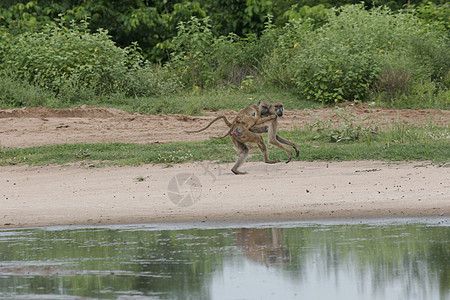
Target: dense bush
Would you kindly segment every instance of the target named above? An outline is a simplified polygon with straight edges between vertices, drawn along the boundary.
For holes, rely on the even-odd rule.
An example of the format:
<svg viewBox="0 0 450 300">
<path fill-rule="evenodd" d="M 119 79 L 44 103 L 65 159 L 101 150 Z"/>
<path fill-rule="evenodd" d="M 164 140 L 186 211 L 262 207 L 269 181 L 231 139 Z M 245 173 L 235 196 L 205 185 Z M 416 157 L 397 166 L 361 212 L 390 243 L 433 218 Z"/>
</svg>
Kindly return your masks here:
<svg viewBox="0 0 450 300">
<path fill-rule="evenodd" d="M 173 39 L 174 49 L 169 64 L 170 69 L 180 75 L 184 83 L 197 88 L 204 87 L 214 87 L 234 85 L 239 86 L 242 81 L 257 75 L 257 71 L 258 59 L 263 55 L 263 51 L 258 39 L 255 35 L 249 35 L 243 38 L 233 34 L 226 36 L 215 37 L 211 29 L 211 25 L 208 18 L 202 19 L 198 19 L 193 16 L 189 22 L 181 22 L 178 27 L 178 35 Z"/>
<path fill-rule="evenodd" d="M 284 17 L 291 20 L 283 26 L 275 26 L 270 15 L 258 20 L 255 25 L 265 20 L 264 30 L 243 35 L 233 33 L 218 35 L 213 21 L 208 18 L 190 17 L 192 9 L 201 14 L 200 3 L 189 3 L 173 3 L 169 6 L 174 10 L 164 17 L 172 20 L 186 20 L 178 23 L 175 36 L 155 46 L 159 51 L 170 50 L 169 61 L 162 66 L 145 60 L 142 49 L 135 42 L 126 47 L 118 47 L 106 30 L 100 29 L 94 32 L 86 21 L 75 22 L 65 15 L 57 19 L 33 19 L 33 15 L 24 15 L 22 22 L 14 23 L 20 13 L 28 10 L 41 11 L 36 4 L 19 5 L 8 10 L 8 28 L 0 27 L 1 103 L 5 106 L 41 105 L 36 95 L 46 95 L 55 105 L 102 101 L 112 95 L 118 98 L 160 96 L 180 91 L 184 87 L 197 89 L 231 87 L 251 91 L 271 84 L 292 90 L 300 97 L 324 103 L 359 100 L 369 100 L 397 105 L 423 107 L 414 102 L 428 103 L 438 107 L 447 107 L 450 84 L 450 46 L 446 16 L 449 6 L 422 5 L 413 11 L 393 12 L 386 8 L 365 9 L 362 5 L 353 5 L 331 10 L 323 6 L 307 7 L 291 6 Z M 156 11 L 142 4 L 121 21 L 132 31 L 156 20 L 151 18 Z M 249 1 L 247 14 L 256 14 L 253 10 L 261 5 L 267 8 L 270 2 Z M 16 89 L 29 89 L 15 95 L 11 92 Z M 0 14 L 0 23 L 7 19 Z M 421 20 L 415 15 L 423 15 Z"/>
<path fill-rule="evenodd" d="M 102 30 L 92 34 L 88 30 L 86 21 L 79 24 L 71 23 L 68 27 L 60 19 L 59 22 L 46 25 L 42 32 L 26 32 L 13 37 L 6 33 L 1 34 L 0 45 L 0 67 L 15 77 L 14 81 L 23 80 L 41 88 L 48 89 L 61 97 L 66 97 L 66 102 L 70 103 L 84 99 L 90 99 L 97 95 L 115 93 L 122 93 L 128 96 L 155 96 L 175 92 L 182 87 L 176 77 L 165 70 L 150 63 L 145 63 L 136 44 L 124 49 L 116 46 L 106 31 Z"/>
<path fill-rule="evenodd" d="M 101 28 L 108 30 L 112 36 L 113 41 L 123 48 L 137 41 L 143 49 L 144 56 L 155 62 L 166 61 L 171 48 L 171 39 L 177 35 L 177 24 L 182 21 L 186 22 L 193 16 L 199 18 L 210 17 L 213 31 L 216 36 L 233 33 L 241 37 L 250 34 L 260 35 L 264 29 L 264 25 L 267 20 L 268 15 L 273 15 L 274 23 L 281 27 L 289 19 L 312 18 L 316 24 L 322 25 L 326 20 L 325 11 L 330 8 L 345 5 L 362 3 L 367 10 L 377 6 L 386 6 L 396 11 L 400 9 L 414 9 L 418 16 L 422 17 L 430 23 L 439 23 L 444 26 L 449 26 L 441 22 L 448 22 L 448 5 L 445 0 L 401 0 L 397 1 L 387 0 L 281 0 L 274 1 L 268 0 L 196 0 L 192 1 L 172 0 L 83 0 L 1 0 L 0 5 L 0 27 L 5 25 L 11 33 L 16 34 L 26 31 L 40 31 L 44 25 L 52 22 L 59 14 L 63 14 L 67 21 L 73 20 L 77 21 L 89 19 L 92 34 Z"/>
<path fill-rule="evenodd" d="M 411 82 L 431 79 L 448 88 L 448 74 L 450 67 L 450 49 L 448 40 L 437 32 L 425 27 L 419 20 L 408 14 L 393 14 L 390 10 L 379 8 L 367 11 L 357 4 L 336 10 L 329 14 L 327 24 L 313 31 L 307 22 L 292 22 L 285 26 L 284 32 L 280 37 L 273 55 L 268 56 L 264 65 L 268 80 L 296 88 L 299 94 L 307 98 L 323 102 L 337 102 L 345 100 L 367 99 L 370 91 L 374 88 L 381 92 L 386 86 L 385 81 L 399 81 L 391 84 L 389 88 L 397 88 L 395 94 L 406 90 Z M 397 75 L 404 72 L 408 78 L 403 77 Z M 388 74 L 394 74 L 387 79 Z"/>
<path fill-rule="evenodd" d="M 114 81 L 126 72 L 126 63 L 127 55 L 126 50 L 116 47 L 105 31 L 101 30 L 95 34 L 88 33 L 86 24 L 77 25 L 73 24 L 68 28 L 61 23 L 47 25 L 41 33 L 24 33 L 15 37 L 11 43 L 7 43 L 3 50 L 4 57 L 1 63 L 1 67 L 17 74 L 23 78 L 28 78 L 31 82 L 57 90 L 69 79 L 75 78 L 86 86 L 100 90 L 104 90 L 113 85 Z"/>
</svg>

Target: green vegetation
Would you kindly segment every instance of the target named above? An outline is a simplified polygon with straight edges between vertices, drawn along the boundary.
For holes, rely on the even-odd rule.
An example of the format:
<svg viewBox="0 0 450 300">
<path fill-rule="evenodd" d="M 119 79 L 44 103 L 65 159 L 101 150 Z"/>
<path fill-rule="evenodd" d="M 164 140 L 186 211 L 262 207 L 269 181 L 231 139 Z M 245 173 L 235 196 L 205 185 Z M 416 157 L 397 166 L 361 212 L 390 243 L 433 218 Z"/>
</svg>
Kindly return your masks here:
<svg viewBox="0 0 450 300">
<path fill-rule="evenodd" d="M 254 1 L 218 4 L 208 1 L 189 2 L 163 1 L 151 8 L 145 1 L 107 1 L 85 2 L 83 7 L 68 0 L 58 4 L 41 1 L 13 1 L 0 5 L 0 107 L 46 106 L 63 107 L 85 104 L 138 107 L 145 102 L 148 112 L 158 111 L 157 106 L 170 96 L 185 97 L 200 91 L 238 91 L 246 93 L 270 90 L 286 90 L 295 97 L 324 104 L 346 101 L 373 101 L 380 105 L 415 108 L 422 107 L 445 109 L 450 108 L 450 37 L 448 33 L 450 5 L 438 2 L 407 1 L 411 4 L 406 10 L 391 10 L 385 7 L 358 4 L 332 8 L 343 1 L 303 1 L 295 4 L 286 0 L 276 5 L 269 1 Z M 164 111 L 171 112 L 194 113 L 198 110 L 185 105 L 184 110 Z M 231 13 L 221 18 L 217 12 L 223 6 Z M 375 1 L 381 5 L 389 2 Z"/>
<path fill-rule="evenodd" d="M 34 1 L 7 0 L 0 3 L 0 109 L 30 106 L 71 107 L 84 104 L 120 108 L 131 112 L 197 114 L 204 110 L 239 109 L 258 100 L 283 102 L 287 109 L 313 108 L 345 101 L 370 101 L 377 105 L 401 108 L 423 108 L 450 109 L 450 5 L 445 1 L 333 1 L 293 0 L 271 1 L 262 0 L 240 1 L 145 1 L 141 0 L 111 1 L 38 0 Z M 437 161 L 448 161 L 448 128 L 433 128 L 442 138 L 432 137 L 430 128 L 392 128 L 384 132 L 354 124 L 351 116 L 340 115 L 346 120 L 340 128 L 331 122 L 318 123 L 308 130 L 282 133 L 302 146 L 302 159 L 426 159 Z M 68 145 L 23 149 L 2 149 L 2 164 L 26 163 L 37 164 L 85 161 L 120 164 L 136 164 L 144 162 L 168 163 L 209 159 L 229 161 L 235 157 L 228 141 L 208 141 L 201 143 L 182 143 L 146 146 L 118 144 Z M 212 153 L 204 152 L 205 144 Z M 274 155 L 284 156 L 275 150 Z M 399 134 L 406 139 L 395 138 Z"/>
<path fill-rule="evenodd" d="M 117 44 L 121 47 L 126 47 L 137 41 L 144 50 L 145 56 L 153 61 L 166 60 L 172 50 L 171 45 L 172 38 L 176 36 L 178 23 L 188 21 L 193 16 L 199 18 L 210 17 L 215 35 L 227 35 L 231 32 L 241 36 L 252 34 L 260 35 L 264 28 L 268 15 L 272 15 L 274 24 L 282 27 L 287 20 L 311 18 L 319 24 L 326 22 L 326 14 L 331 8 L 352 4 L 363 4 L 367 10 L 377 6 L 386 6 L 393 10 L 406 9 L 419 17 L 427 23 L 443 26 L 448 26 L 449 15 L 445 0 L 402 0 L 398 1 L 384 0 L 281 0 L 274 1 L 262 0 L 197 0 L 193 1 L 167 0 L 146 1 L 142 0 L 62 0 L 58 1 L 48 0 L 2 0 L 0 4 L 0 26 L 5 26 L 11 32 L 15 34 L 26 31 L 39 31 L 46 24 L 50 23 L 62 14 L 67 21 L 77 21 L 89 19 L 91 32 L 95 32 L 100 28 L 108 30 Z"/>
<path fill-rule="evenodd" d="M 345 123 L 341 129 L 337 128 L 335 132 L 340 132 L 340 139 L 333 139 L 326 126 L 316 125 L 309 129 L 280 132 L 280 135 L 298 144 L 300 152 L 299 160 L 313 161 L 318 160 L 346 160 L 375 159 L 397 161 L 411 160 L 416 161 L 431 161 L 435 163 L 443 163 L 448 162 L 450 150 L 450 129 L 430 125 L 423 127 L 414 127 L 403 124 L 397 124 L 393 127 L 382 132 L 366 134 L 367 130 L 356 126 L 350 130 Z M 79 163 L 88 166 L 119 165 L 137 165 L 143 163 L 154 163 L 167 164 L 210 160 L 222 162 L 233 162 L 237 156 L 228 137 L 223 139 L 215 139 L 199 142 L 184 142 L 165 144 L 146 145 L 117 143 L 103 144 L 70 144 L 23 148 L 5 148 L 0 151 L 0 165 L 20 165 L 24 164 L 35 165 Z M 270 148 L 270 156 L 282 159 L 287 159 L 286 155 L 282 150 Z M 252 157 L 248 161 L 262 161 L 260 151 L 256 148 L 251 150 Z"/>
</svg>

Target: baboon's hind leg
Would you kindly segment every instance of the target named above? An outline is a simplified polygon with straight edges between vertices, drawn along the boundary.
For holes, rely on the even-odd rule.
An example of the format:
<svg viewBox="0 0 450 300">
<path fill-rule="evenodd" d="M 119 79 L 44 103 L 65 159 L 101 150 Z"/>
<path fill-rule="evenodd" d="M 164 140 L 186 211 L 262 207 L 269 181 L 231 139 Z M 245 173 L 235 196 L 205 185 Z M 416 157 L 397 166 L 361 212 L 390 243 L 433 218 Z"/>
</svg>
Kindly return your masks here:
<svg viewBox="0 0 450 300">
<path fill-rule="evenodd" d="M 255 126 L 250 129 L 251 132 L 258 133 L 267 133 L 268 131 L 268 126 L 266 125 L 258 125 L 260 126 Z"/>
<path fill-rule="evenodd" d="M 246 174 L 246 172 L 242 172 L 237 169 L 244 163 L 244 162 L 248 155 L 249 150 L 247 146 L 244 143 L 237 140 L 233 137 L 231 137 L 232 141 L 234 144 L 237 151 L 240 151 L 237 159 L 232 169 L 231 170 L 233 173 L 237 175 Z"/>
</svg>

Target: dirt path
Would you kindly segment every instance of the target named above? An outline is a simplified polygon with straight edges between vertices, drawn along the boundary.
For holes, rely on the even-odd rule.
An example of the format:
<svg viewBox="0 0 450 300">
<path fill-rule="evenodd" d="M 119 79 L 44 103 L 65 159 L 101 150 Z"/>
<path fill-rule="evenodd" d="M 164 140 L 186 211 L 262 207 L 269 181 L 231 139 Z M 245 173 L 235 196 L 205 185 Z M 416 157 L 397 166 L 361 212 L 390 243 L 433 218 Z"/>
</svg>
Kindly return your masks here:
<svg viewBox="0 0 450 300">
<path fill-rule="evenodd" d="M 242 167 L 249 175 L 235 176 L 229 171 L 232 165 L 207 163 L 183 164 L 168 168 L 156 165 L 144 165 L 137 167 L 111 167 L 88 169 L 80 167 L 40 167 L 14 166 L 0 167 L 0 228 L 71 224 L 104 224 L 187 221 L 274 220 L 291 220 L 337 218 L 356 218 L 398 216 L 450 216 L 450 169 L 435 166 L 417 167 L 417 163 L 405 163 L 400 165 L 366 161 L 323 163 L 296 162 L 288 164 L 267 165 L 262 163 L 247 163 Z M 43 108 L 30 108 L 0 111 L 0 141 L 2 147 L 24 147 L 62 143 L 131 142 L 144 144 L 202 140 L 225 131 L 225 125 L 214 125 L 206 133 L 186 134 L 180 130 L 202 127 L 220 113 L 207 111 L 207 116 L 159 115 L 130 114 L 119 110 L 83 106 L 74 109 L 54 110 Z M 371 109 L 363 104 L 347 108 L 362 122 L 368 117 L 379 126 L 388 126 L 398 121 L 412 124 L 425 124 L 431 121 L 437 125 L 448 126 L 450 122 L 450 111 Z M 286 117 L 280 120 L 280 129 L 292 129 L 330 118 L 331 109 L 287 111 Z M 231 119 L 235 112 L 226 112 Z"/>
<path fill-rule="evenodd" d="M 212 126 L 205 132 L 194 134 L 187 134 L 182 132 L 183 129 L 197 129 L 205 125 L 216 116 L 220 114 L 216 112 L 205 112 L 208 116 L 160 115 L 152 115 L 130 114 L 120 110 L 94 107 L 83 106 L 71 109 L 55 110 L 40 107 L 8 110 L 0 110 L 0 143 L 2 147 L 25 147 L 66 143 L 124 142 L 128 142 L 144 144 L 163 143 L 178 141 L 197 141 L 206 139 L 210 136 L 225 133 L 227 128 L 220 122 Z M 405 122 L 409 124 L 425 124 L 431 121 L 437 125 L 450 125 L 450 111 L 426 110 L 398 110 L 377 108 L 371 109 L 366 105 L 348 106 L 349 112 L 357 116 L 360 121 L 368 118 L 373 121 L 379 126 L 387 126 L 397 122 Z M 329 120 L 332 109 L 328 108 L 317 110 L 292 110 L 286 112 L 286 117 L 280 119 L 280 128 L 289 130 L 295 127 L 302 128 L 319 120 Z M 231 111 L 225 113 L 230 120 L 236 113 Z"/>
<path fill-rule="evenodd" d="M 236 176 L 229 172 L 230 165 L 222 165 L 203 163 L 175 165 L 171 168 L 147 165 L 136 167 L 110 167 L 95 169 L 72 167 L 0 167 L 0 228 L 71 224 L 109 224 L 188 221 L 268 221 L 343 218 L 436 216 L 450 216 L 450 169 L 434 166 L 418 167 L 414 164 L 403 164 L 399 165 L 368 161 L 360 162 L 295 162 L 288 164 L 269 165 L 258 163 L 246 163 L 243 168 L 250 174 L 242 176 Z"/>
</svg>

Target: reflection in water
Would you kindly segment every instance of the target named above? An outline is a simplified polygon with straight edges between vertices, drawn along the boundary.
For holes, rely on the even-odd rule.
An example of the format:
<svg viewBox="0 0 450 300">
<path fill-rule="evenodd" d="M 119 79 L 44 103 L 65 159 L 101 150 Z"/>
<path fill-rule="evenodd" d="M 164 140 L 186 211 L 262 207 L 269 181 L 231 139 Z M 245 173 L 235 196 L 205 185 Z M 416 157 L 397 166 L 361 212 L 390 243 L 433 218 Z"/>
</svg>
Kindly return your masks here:
<svg viewBox="0 0 450 300">
<path fill-rule="evenodd" d="M 238 229 L 236 233 L 236 244 L 242 247 L 245 257 L 256 262 L 264 264 L 267 266 L 273 265 L 282 262 L 290 262 L 289 251 L 283 248 L 282 228 L 267 228 L 269 229 L 246 228 L 242 229 Z"/>
<path fill-rule="evenodd" d="M 79 228 L 44 228 L 9 230 L 0 230 L 0 298 L 40 299 L 45 298 L 59 299 L 73 297 L 112 299 L 134 297 L 149 297 L 156 299 L 291 299 L 299 298 L 308 299 L 447 299 L 450 295 L 450 230 L 447 222 L 444 224 L 357 224 L 336 225 L 318 224 L 279 224 L 275 227 L 244 228 L 188 229 L 165 230 L 144 225 Z"/>
</svg>

